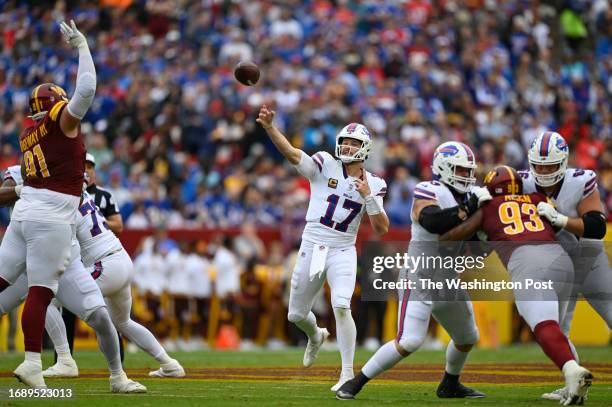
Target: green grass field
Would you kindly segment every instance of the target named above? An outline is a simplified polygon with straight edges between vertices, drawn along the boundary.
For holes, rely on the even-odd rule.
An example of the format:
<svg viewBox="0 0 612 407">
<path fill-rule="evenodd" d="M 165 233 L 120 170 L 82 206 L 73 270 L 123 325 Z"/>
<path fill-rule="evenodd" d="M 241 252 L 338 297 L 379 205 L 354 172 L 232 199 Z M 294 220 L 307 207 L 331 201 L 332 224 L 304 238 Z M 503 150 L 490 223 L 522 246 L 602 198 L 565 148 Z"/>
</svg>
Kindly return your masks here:
<svg viewBox="0 0 612 407">
<path fill-rule="evenodd" d="M 136 395 L 115 395 L 110 393 L 104 360 L 99 352 L 79 351 L 75 356 L 82 373 L 79 379 L 48 379 L 47 384 L 54 388 L 71 388 L 76 396 L 69 400 L 17 400 L 8 398 L 8 389 L 23 387 L 10 373 L 22 360 L 22 354 L 3 354 L 0 358 L 0 406 L 34 405 L 97 406 L 240 406 L 250 405 L 265 406 L 323 406 L 340 404 L 329 389 L 336 381 L 339 373 L 339 356 L 337 352 L 322 352 L 314 367 L 307 369 L 301 368 L 302 349 L 283 351 L 173 353 L 174 357 L 182 362 L 189 376 L 184 379 L 150 379 L 147 375 L 148 371 L 157 367 L 155 361 L 142 352 L 127 355 L 125 365 L 128 375 L 146 385 L 149 393 Z M 562 386 L 562 376 L 536 346 L 503 348 L 498 350 L 474 350 L 464 374 L 464 382 L 487 393 L 487 398 L 475 400 L 440 400 L 435 395 L 438 378 L 442 375 L 444 355 L 442 351 L 421 351 L 411 356 L 387 374 L 369 384 L 351 404 L 358 406 L 399 406 L 555 406 L 556 402 L 539 400 L 540 393 Z M 595 379 L 586 404 L 593 406 L 612 406 L 612 348 L 579 348 L 584 365 L 592 369 Z M 360 350 L 356 356 L 356 365 L 362 366 L 371 354 Z M 52 354 L 44 354 L 43 363 L 47 367 L 52 361 Z"/>
</svg>

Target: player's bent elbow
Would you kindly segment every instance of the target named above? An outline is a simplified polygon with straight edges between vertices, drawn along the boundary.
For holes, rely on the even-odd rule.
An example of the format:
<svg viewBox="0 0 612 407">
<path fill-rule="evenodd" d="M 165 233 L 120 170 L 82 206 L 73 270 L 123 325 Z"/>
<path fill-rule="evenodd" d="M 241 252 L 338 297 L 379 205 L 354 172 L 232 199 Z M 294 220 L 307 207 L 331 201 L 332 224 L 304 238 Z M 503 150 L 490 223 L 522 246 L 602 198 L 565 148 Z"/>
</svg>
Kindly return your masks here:
<svg viewBox="0 0 612 407">
<path fill-rule="evenodd" d="M 292 156 L 288 156 L 286 157 L 289 163 L 294 166 L 299 164 L 300 163 L 300 159 L 294 159 L 296 158 Z"/>
<path fill-rule="evenodd" d="M 289 163 L 294 166 L 299 164 L 302 158 L 302 154 L 301 150 L 297 149 L 294 148 L 293 151 L 288 152 L 285 156 Z"/>
</svg>

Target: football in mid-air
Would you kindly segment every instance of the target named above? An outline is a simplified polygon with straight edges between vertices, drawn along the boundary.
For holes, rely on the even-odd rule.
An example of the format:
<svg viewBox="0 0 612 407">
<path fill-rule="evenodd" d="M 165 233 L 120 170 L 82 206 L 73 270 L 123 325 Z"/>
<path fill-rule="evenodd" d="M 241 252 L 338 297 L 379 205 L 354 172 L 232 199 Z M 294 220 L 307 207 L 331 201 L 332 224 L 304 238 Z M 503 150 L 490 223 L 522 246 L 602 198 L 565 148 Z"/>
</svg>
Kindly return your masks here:
<svg viewBox="0 0 612 407">
<path fill-rule="evenodd" d="M 258 81 L 260 76 L 260 71 L 257 65 L 250 61 L 242 61 L 237 64 L 234 70 L 234 75 L 237 80 L 241 83 L 247 86 L 251 86 L 255 85 Z"/>
</svg>

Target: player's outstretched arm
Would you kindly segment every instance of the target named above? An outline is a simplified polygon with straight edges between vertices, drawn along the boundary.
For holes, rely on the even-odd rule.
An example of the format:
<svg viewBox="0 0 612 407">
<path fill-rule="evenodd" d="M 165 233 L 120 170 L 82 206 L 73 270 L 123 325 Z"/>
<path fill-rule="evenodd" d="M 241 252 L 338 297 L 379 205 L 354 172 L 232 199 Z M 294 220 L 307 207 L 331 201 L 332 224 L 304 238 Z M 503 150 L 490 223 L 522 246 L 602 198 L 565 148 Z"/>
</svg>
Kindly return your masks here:
<svg viewBox="0 0 612 407">
<path fill-rule="evenodd" d="M 482 222 L 483 215 L 481 209 L 479 209 L 469 218 L 465 221 L 439 237 L 439 241 L 460 241 L 465 240 L 474 235 L 479 228 Z"/>
<path fill-rule="evenodd" d="M 256 120 L 266 131 L 271 140 L 284 157 L 293 165 L 299 164 L 302 157 L 302 150 L 294 147 L 291 144 L 283 134 L 273 125 L 273 120 L 275 113 L 273 110 L 269 110 L 265 104 L 260 109 L 258 118 Z"/>
<path fill-rule="evenodd" d="M 96 72 L 92 57 L 85 37 L 77 28 L 73 20 L 71 20 L 69 25 L 64 22 L 60 23 L 60 30 L 66 42 L 73 48 L 77 49 L 79 54 L 79 63 L 77 73 L 76 86 L 74 94 L 68 104 L 67 108 L 62 111 L 59 123 L 62 130 L 67 137 L 73 138 L 78 135 L 78 126 L 92 104 L 96 88 Z"/>
</svg>

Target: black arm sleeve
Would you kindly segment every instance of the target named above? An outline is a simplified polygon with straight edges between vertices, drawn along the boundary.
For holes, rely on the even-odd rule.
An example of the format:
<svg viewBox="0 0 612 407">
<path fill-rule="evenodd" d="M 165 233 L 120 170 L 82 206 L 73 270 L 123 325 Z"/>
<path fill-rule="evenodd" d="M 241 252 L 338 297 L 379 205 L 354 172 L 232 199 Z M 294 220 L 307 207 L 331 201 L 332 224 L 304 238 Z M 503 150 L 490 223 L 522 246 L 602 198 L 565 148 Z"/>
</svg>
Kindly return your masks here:
<svg viewBox="0 0 612 407">
<path fill-rule="evenodd" d="M 606 233 L 606 220 L 605 216 L 602 212 L 596 211 L 589 211 L 582 216 L 584 227 L 583 238 L 599 239 L 603 239 Z"/>
<path fill-rule="evenodd" d="M 459 212 L 460 206 L 444 209 L 434 205 L 430 205 L 422 209 L 419 216 L 419 224 L 431 233 L 438 234 L 443 234 L 459 224 L 463 221 L 459 216 Z"/>
</svg>

